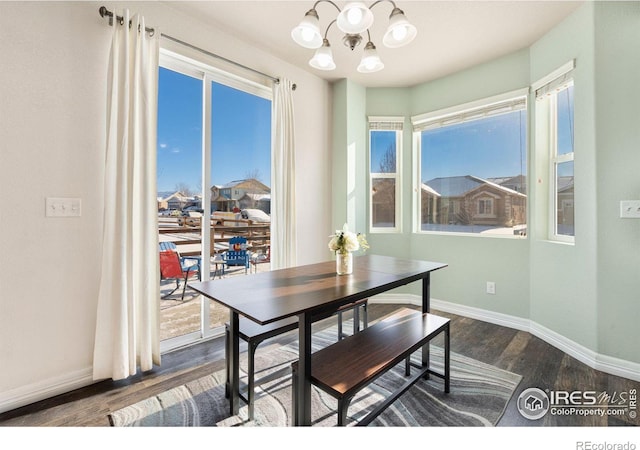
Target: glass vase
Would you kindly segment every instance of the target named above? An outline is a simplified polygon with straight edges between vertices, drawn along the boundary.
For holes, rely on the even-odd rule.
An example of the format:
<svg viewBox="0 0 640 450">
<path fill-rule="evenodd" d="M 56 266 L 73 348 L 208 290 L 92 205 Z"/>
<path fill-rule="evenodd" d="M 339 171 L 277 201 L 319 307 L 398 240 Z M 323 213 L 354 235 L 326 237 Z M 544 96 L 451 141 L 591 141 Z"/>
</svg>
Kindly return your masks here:
<svg viewBox="0 0 640 450">
<path fill-rule="evenodd" d="M 351 274 L 353 270 L 353 256 L 351 252 L 344 253 L 336 252 L 336 271 L 338 275 L 342 275 Z"/>
</svg>

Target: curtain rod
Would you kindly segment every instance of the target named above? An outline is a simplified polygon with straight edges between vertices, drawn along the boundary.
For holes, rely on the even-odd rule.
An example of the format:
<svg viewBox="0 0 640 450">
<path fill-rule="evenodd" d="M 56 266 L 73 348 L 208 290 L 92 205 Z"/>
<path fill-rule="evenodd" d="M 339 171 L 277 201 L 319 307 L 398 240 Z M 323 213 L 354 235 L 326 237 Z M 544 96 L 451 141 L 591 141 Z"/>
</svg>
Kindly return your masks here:
<svg viewBox="0 0 640 450">
<path fill-rule="evenodd" d="M 280 79 L 234 61 L 219 55 L 210 52 L 178 39 L 168 35 L 161 33 L 161 37 L 175 42 L 212 57 L 219 59 L 236 66 L 263 76 L 270 79 L 277 84 L 279 84 Z M 99 8 L 99 13 L 101 17 L 109 17 L 109 25 L 112 25 L 114 18 L 122 24 L 124 20 L 122 16 L 116 16 L 113 12 L 108 10 L 104 5 Z M 156 31 L 152 28 L 145 27 L 146 31 L 152 34 Z M 297 86 L 293 84 L 291 89 L 295 90 Z"/>
</svg>

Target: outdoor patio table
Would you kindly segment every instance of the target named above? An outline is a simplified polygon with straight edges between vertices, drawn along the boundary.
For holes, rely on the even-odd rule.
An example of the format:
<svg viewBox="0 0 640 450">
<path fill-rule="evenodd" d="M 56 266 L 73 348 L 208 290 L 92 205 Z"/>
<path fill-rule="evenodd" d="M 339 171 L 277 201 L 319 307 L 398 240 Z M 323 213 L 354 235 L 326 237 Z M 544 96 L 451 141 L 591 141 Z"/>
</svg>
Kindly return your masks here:
<svg viewBox="0 0 640 450">
<path fill-rule="evenodd" d="M 299 360 L 298 365 L 299 377 L 296 413 L 292 425 L 311 425 L 311 326 L 315 317 L 326 317 L 326 313 L 336 311 L 340 306 L 373 296 L 410 283 L 422 280 L 422 312 L 429 312 L 430 286 L 430 272 L 446 267 L 444 263 L 407 259 L 376 255 L 367 255 L 354 258 L 353 274 L 337 276 L 334 261 L 320 263 L 270 271 L 246 277 L 238 277 L 219 280 L 189 283 L 190 287 L 230 309 L 230 325 L 231 349 L 228 362 L 230 369 L 230 413 L 235 416 L 239 410 L 239 315 L 263 325 L 297 315 L 299 322 Z M 428 346 L 422 350 L 428 353 Z"/>
</svg>

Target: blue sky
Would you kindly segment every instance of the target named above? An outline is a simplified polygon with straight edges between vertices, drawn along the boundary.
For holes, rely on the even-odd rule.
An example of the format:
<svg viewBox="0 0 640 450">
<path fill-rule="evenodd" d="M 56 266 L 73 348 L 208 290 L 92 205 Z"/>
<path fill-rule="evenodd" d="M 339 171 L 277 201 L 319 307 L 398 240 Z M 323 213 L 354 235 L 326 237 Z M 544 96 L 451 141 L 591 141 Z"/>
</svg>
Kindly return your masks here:
<svg viewBox="0 0 640 450">
<path fill-rule="evenodd" d="M 422 132 L 422 154 L 421 181 L 439 177 L 473 175 L 485 178 L 514 176 L 526 173 L 527 150 L 526 111 L 518 111 L 473 121 Z M 212 93 L 212 159 L 211 176 L 212 184 L 225 184 L 231 181 L 245 178 L 250 174 L 258 174 L 261 181 L 270 187 L 271 101 L 213 82 Z M 158 191 L 174 191 L 181 184 L 185 184 L 195 193 L 202 190 L 201 160 L 202 136 L 202 81 L 197 79 L 161 68 L 159 78 L 158 147 Z M 559 142 L 560 153 L 573 150 L 573 113 L 568 109 L 573 103 L 573 86 L 558 98 Z M 371 170 L 379 171 L 380 161 L 387 148 L 395 145 L 394 132 L 373 133 Z"/>
<path fill-rule="evenodd" d="M 245 178 L 250 173 L 258 173 L 261 181 L 270 187 L 271 111 L 271 101 L 213 82 L 212 91 L 212 157 L 211 178 L 212 184 L 225 184 L 231 181 Z M 202 190 L 202 81 L 161 67 L 159 77 L 158 120 L 158 191 L 174 191 L 178 185 L 185 184 L 195 193 Z"/>
<path fill-rule="evenodd" d="M 483 178 L 506 177 L 526 174 L 527 139 L 526 134 L 526 111 L 516 111 L 483 119 L 466 122 L 423 132 L 422 137 L 422 167 L 421 180 L 425 182 L 434 178 L 471 175 Z"/>
<path fill-rule="evenodd" d="M 434 178 L 473 175 L 483 178 L 509 177 L 527 173 L 527 112 L 522 110 L 422 132 L 422 151 L 421 180 L 425 182 Z M 559 93 L 558 98 L 558 153 L 562 154 L 574 151 L 573 134 L 573 86 Z M 371 171 L 379 171 L 381 159 L 388 148 L 395 145 L 395 131 L 373 132 L 371 155 Z M 573 175 L 573 163 L 567 163 L 561 166 L 561 175 Z"/>
</svg>

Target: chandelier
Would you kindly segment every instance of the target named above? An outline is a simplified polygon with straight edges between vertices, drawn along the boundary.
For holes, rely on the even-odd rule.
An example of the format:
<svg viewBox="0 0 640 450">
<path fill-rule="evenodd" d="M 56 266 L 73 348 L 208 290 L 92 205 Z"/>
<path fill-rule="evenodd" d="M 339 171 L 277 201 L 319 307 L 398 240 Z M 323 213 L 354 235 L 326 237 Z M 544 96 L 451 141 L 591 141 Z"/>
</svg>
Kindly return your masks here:
<svg viewBox="0 0 640 450">
<path fill-rule="evenodd" d="M 384 66 L 372 41 L 369 30 L 375 20 L 371 9 L 382 1 L 387 1 L 393 5 L 393 9 L 389 17 L 389 24 L 382 41 L 385 46 L 391 48 L 401 47 L 411 42 L 415 37 L 417 33 L 416 27 L 407 20 L 402 10 L 398 8 L 393 0 L 380 0 L 376 1 L 368 7 L 362 2 L 348 2 L 342 10 L 331 0 L 318 0 L 310 10 L 306 12 L 305 16 L 298 26 L 292 30 L 291 35 L 294 41 L 303 47 L 317 50 L 309 63 L 313 67 L 320 70 L 332 70 L 336 68 L 327 34 L 333 23 L 345 34 L 342 39 L 344 44 L 353 51 L 363 40 L 362 34 L 367 33 L 367 41 L 364 47 L 362 58 L 357 70 L 362 73 L 370 73 L 382 70 Z M 331 3 L 338 11 L 337 18 L 330 22 L 326 29 L 323 38 L 319 24 L 319 18 L 316 8 L 320 2 Z"/>
</svg>

